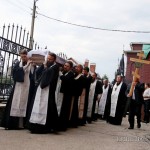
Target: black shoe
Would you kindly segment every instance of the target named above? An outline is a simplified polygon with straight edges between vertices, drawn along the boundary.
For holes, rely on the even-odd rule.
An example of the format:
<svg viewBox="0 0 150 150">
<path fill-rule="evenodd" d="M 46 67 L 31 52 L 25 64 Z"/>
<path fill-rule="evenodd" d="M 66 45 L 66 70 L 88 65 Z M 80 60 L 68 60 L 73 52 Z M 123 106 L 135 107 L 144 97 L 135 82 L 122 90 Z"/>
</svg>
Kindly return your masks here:
<svg viewBox="0 0 150 150">
<path fill-rule="evenodd" d="M 93 122 L 91 120 L 87 120 L 87 123 L 90 124 Z"/>
<path fill-rule="evenodd" d="M 141 124 L 139 124 L 138 123 L 137 128 L 141 128 Z"/>
<path fill-rule="evenodd" d="M 130 127 L 127 129 L 134 129 L 134 127 Z"/>
<path fill-rule="evenodd" d="M 66 131 L 68 129 L 65 127 L 60 127 L 62 128 L 58 128 L 57 131 Z"/>
<path fill-rule="evenodd" d="M 146 124 L 150 122 L 148 121 L 144 121 L 145 124 L 146 122 Z"/>
</svg>

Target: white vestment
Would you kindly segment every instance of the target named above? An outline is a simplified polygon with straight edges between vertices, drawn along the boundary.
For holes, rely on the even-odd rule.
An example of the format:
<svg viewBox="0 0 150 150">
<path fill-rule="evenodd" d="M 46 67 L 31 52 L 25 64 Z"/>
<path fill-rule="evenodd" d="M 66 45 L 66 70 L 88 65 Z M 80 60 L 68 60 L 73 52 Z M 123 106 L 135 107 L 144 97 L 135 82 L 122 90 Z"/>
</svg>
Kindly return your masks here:
<svg viewBox="0 0 150 150">
<path fill-rule="evenodd" d="M 81 120 L 83 118 L 84 110 L 85 102 L 85 98 L 86 90 L 85 87 L 82 91 L 82 93 L 80 97 L 79 95 L 78 106 L 78 112 L 79 114 L 78 116 Z"/>
<path fill-rule="evenodd" d="M 105 87 L 103 84 L 103 92 L 99 103 L 98 114 L 103 115 L 104 115 L 105 109 L 107 98 L 109 86 L 109 84 L 105 90 L 104 86 Z"/>
<path fill-rule="evenodd" d="M 14 91 L 13 96 L 11 108 L 10 112 L 10 116 L 19 117 L 25 117 L 26 115 L 26 111 L 28 99 L 29 91 L 30 81 L 29 77 L 30 71 L 32 67 L 31 65 L 26 66 L 28 65 L 23 66 L 22 63 L 23 62 L 20 62 L 19 67 L 23 67 L 24 73 L 25 71 L 24 78 L 24 82 L 16 82 Z"/>
<path fill-rule="evenodd" d="M 49 85 L 46 87 L 42 89 L 41 88 L 39 83 L 38 89 L 37 89 L 35 98 L 33 107 L 31 115 L 30 120 L 31 123 L 35 123 L 43 125 L 47 124 L 46 123 L 47 115 L 48 103 L 49 95 L 50 85 Z M 54 66 L 55 65 L 57 64 L 55 62 L 50 68 Z"/>
<path fill-rule="evenodd" d="M 55 100 L 57 109 L 58 115 L 60 115 L 62 103 L 63 101 L 63 93 L 60 92 L 61 85 L 62 81 L 61 81 L 60 77 L 62 74 L 63 73 L 59 72 L 59 77 L 58 78 L 57 85 L 55 93 Z"/>
<path fill-rule="evenodd" d="M 123 83 L 121 82 L 117 87 L 117 83 L 114 85 L 111 96 L 111 103 L 110 116 L 115 117 L 116 110 L 118 99 L 119 94 L 121 87 Z"/>
<path fill-rule="evenodd" d="M 91 83 L 89 92 L 88 103 L 87 116 L 87 117 L 91 117 L 92 113 L 93 102 L 95 93 L 95 91 L 97 80 L 96 80 L 92 83 Z"/>
<path fill-rule="evenodd" d="M 37 90 L 34 103 L 30 119 L 31 124 L 32 123 L 36 123 L 40 124 L 45 125 L 47 116 L 48 99 L 49 95 L 49 86 L 48 86 L 43 89 L 41 89 L 40 85 L 39 85 Z"/>
</svg>

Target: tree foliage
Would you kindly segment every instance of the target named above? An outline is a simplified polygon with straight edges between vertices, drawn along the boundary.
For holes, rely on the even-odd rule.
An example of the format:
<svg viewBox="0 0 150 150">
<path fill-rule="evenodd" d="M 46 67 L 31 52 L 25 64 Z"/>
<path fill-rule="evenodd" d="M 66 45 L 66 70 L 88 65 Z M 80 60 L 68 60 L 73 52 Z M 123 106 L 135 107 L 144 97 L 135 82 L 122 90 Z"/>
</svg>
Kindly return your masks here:
<svg viewBox="0 0 150 150">
<path fill-rule="evenodd" d="M 107 79 L 109 80 L 108 76 L 105 74 L 102 76 L 102 80 Z"/>
</svg>

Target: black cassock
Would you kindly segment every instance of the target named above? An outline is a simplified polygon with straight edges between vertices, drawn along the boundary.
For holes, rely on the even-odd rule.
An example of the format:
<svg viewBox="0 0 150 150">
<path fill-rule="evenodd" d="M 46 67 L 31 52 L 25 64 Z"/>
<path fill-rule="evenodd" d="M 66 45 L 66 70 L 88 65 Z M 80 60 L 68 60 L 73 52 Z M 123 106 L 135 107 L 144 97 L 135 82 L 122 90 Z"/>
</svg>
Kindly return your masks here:
<svg viewBox="0 0 150 150">
<path fill-rule="evenodd" d="M 73 87 L 74 73 L 71 71 L 67 72 L 69 73 L 64 74 L 61 76 L 60 77 L 61 81 L 62 81 L 61 85 L 60 92 L 63 93 L 63 100 L 61 109 L 59 119 L 59 126 L 60 124 L 59 129 L 62 130 L 66 130 L 68 126 L 69 117 L 71 104 L 71 100 L 73 95 Z"/>
<path fill-rule="evenodd" d="M 74 78 L 73 85 L 73 98 L 71 104 L 72 102 L 71 106 L 71 110 L 72 110 L 70 113 L 70 126 L 73 127 L 77 127 L 78 125 L 78 120 L 79 122 L 78 117 L 78 113 L 79 115 L 78 110 L 78 106 L 79 96 L 81 96 L 84 86 L 85 81 L 85 77 L 82 75 L 78 78 Z"/>
<path fill-rule="evenodd" d="M 121 125 L 123 116 L 124 115 L 124 111 L 127 99 L 126 94 L 127 85 L 124 83 L 123 83 L 120 90 L 118 97 L 118 99 L 116 109 L 115 117 L 109 116 L 108 122 L 115 125 Z"/>
<path fill-rule="evenodd" d="M 86 91 L 85 98 L 84 110 L 83 121 L 84 125 L 86 122 L 87 115 L 88 101 L 89 93 L 90 87 L 92 80 L 92 76 L 88 75 L 90 76 L 85 77 L 85 87 Z"/>
<path fill-rule="evenodd" d="M 40 66 L 36 71 L 38 77 L 37 88 L 39 84 L 42 90 L 43 89 L 48 86 L 49 86 L 48 104 L 47 109 L 46 123 L 43 125 L 44 124 L 35 123 L 31 123 L 31 120 L 29 125 L 29 130 L 34 133 L 47 133 L 52 131 L 53 130 L 57 130 L 58 126 L 58 116 L 57 109 L 55 101 L 55 92 L 58 78 L 59 72 L 59 66 L 57 64 L 53 64 L 53 65 L 45 69 L 44 66 L 45 65 Z M 36 96 L 36 92 L 37 92 L 36 90 L 35 94 Z M 33 106 L 34 108 L 34 104 L 35 104 L 34 102 Z M 34 99 L 33 101 L 35 102 Z M 31 114 L 32 116 L 32 111 Z M 31 119 L 31 117 L 29 118 Z"/>
<path fill-rule="evenodd" d="M 17 62 L 14 66 L 12 72 L 12 74 L 14 82 L 13 88 L 9 98 L 7 102 L 7 103 L 4 113 L 2 120 L 2 122 L 1 126 L 6 128 L 7 129 L 17 129 L 21 128 L 19 126 L 19 121 L 20 117 L 18 117 L 10 116 L 11 107 L 14 93 L 15 88 L 16 84 L 16 82 L 24 82 L 24 72 L 23 67 L 21 67 L 19 66 L 20 62 Z M 24 119 L 23 122 L 24 128 L 26 125 L 27 120 L 28 116 L 29 106 L 30 106 L 31 100 L 33 96 L 33 92 L 35 87 L 34 77 L 35 73 L 35 66 L 32 74 L 30 70 L 29 76 L 30 82 L 28 98 L 26 113 L 26 117 L 22 118 Z M 25 64 L 27 63 L 23 63 L 23 66 L 27 65 Z"/>
</svg>

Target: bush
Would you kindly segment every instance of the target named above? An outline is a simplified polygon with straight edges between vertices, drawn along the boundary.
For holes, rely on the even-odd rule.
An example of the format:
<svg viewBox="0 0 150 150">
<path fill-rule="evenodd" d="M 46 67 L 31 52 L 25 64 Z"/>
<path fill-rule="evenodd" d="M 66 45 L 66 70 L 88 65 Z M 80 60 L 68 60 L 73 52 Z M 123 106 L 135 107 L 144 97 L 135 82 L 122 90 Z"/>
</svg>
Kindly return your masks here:
<svg viewBox="0 0 150 150">
<path fill-rule="evenodd" d="M 11 84 L 12 85 L 14 83 L 12 78 L 8 77 L 9 78 L 5 77 L 0 77 L 0 84 Z"/>
</svg>

